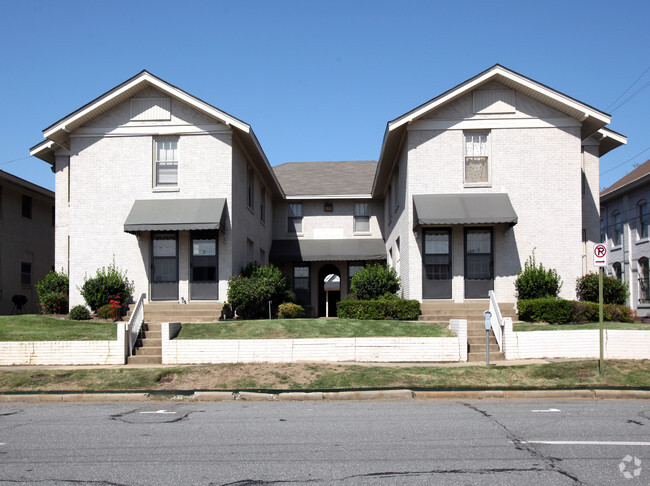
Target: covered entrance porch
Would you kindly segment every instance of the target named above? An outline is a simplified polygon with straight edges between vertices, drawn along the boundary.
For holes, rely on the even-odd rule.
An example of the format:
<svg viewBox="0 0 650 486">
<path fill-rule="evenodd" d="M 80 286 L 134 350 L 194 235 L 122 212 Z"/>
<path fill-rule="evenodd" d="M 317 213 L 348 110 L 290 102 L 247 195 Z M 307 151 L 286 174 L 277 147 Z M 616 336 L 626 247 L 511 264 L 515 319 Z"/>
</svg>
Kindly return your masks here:
<svg viewBox="0 0 650 486">
<path fill-rule="evenodd" d="M 495 254 L 501 255 L 508 252 L 496 251 L 497 245 L 507 245 L 511 227 L 517 223 L 517 216 L 506 194 L 443 194 L 439 195 L 417 195 L 413 197 L 414 209 L 414 226 L 420 242 L 419 246 L 422 262 L 422 299 L 452 299 L 457 302 L 462 302 L 467 299 L 487 299 L 489 291 L 494 289 L 495 274 L 498 262 L 495 261 Z"/>
<path fill-rule="evenodd" d="M 219 299 L 219 257 L 220 235 L 223 231 L 226 212 L 226 199 L 194 199 L 190 200 L 136 200 L 124 225 L 124 231 L 137 235 L 142 257 L 146 267 L 148 280 L 148 300 L 186 303 L 193 301 L 215 301 Z"/>
</svg>

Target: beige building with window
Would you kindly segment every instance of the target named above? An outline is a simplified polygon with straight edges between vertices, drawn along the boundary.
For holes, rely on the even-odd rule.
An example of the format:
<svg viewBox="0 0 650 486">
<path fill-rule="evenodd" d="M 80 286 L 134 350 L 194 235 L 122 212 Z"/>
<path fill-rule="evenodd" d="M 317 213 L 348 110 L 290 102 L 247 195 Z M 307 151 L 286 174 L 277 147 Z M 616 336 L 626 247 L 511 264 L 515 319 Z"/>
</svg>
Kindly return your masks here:
<svg viewBox="0 0 650 486">
<path fill-rule="evenodd" d="M 515 301 L 514 281 L 518 270 L 534 250 L 537 260 L 558 271 L 564 282 L 561 295 L 574 298 L 575 279 L 591 269 L 590 248 L 598 239 L 599 157 L 627 141 L 624 136 L 605 128 L 611 120 L 607 114 L 498 64 L 388 123 L 377 161 L 285 163 L 272 168 L 249 125 L 144 71 L 44 130 L 45 140 L 30 152 L 53 165 L 56 175 L 57 218 L 56 237 L 56 265 L 70 270 L 73 305 L 82 299 L 75 290 L 85 275 L 112 261 L 126 269 L 138 292 L 153 300 L 173 301 L 226 300 L 228 278 L 251 262 L 278 264 L 290 278 L 297 296 L 313 315 L 334 315 L 336 302 L 349 294 L 349 280 L 364 264 L 387 261 L 400 274 L 403 298 L 460 301 L 486 298 L 491 290 L 503 302 Z"/>
<path fill-rule="evenodd" d="M 54 266 L 54 193 L 44 188 L 7 173 L 0 171 L 0 314 L 6 315 L 20 312 L 14 301 L 13 296 L 23 296 L 28 300 L 22 309 L 23 313 L 37 313 L 39 309 L 39 301 L 35 286 Z"/>
</svg>

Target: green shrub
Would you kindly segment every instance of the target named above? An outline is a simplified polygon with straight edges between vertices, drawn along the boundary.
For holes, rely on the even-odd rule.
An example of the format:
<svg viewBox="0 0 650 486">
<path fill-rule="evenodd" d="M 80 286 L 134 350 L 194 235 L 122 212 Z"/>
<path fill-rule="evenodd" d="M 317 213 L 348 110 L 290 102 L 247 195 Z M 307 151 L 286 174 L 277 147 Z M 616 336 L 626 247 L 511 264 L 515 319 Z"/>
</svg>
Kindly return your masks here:
<svg viewBox="0 0 650 486">
<path fill-rule="evenodd" d="M 69 319 L 74 320 L 89 320 L 91 316 L 89 311 L 87 307 L 82 305 L 77 305 L 71 309 L 69 315 Z"/>
<path fill-rule="evenodd" d="M 268 317 L 268 302 L 271 301 L 272 313 L 277 315 L 277 309 L 280 303 L 294 301 L 295 297 L 289 289 L 289 285 L 287 280 L 279 269 L 272 265 L 261 266 L 254 264 L 244 269 L 241 275 L 231 277 L 228 283 L 228 302 L 239 317 L 250 319 Z"/>
<path fill-rule="evenodd" d="M 113 319 L 114 317 L 114 312 L 109 303 L 100 307 L 96 310 L 96 314 L 98 318 L 103 319 Z"/>
<path fill-rule="evenodd" d="M 619 280 L 612 276 L 603 275 L 603 304 L 625 305 L 629 295 L 627 283 Z M 576 288 L 579 300 L 589 302 L 599 302 L 599 277 L 597 273 L 589 273 L 577 279 Z"/>
<path fill-rule="evenodd" d="M 516 294 L 518 299 L 539 299 L 549 297 L 557 297 L 562 286 L 562 281 L 555 269 L 545 269 L 541 263 L 537 266 L 534 252 L 524 264 L 524 269 L 518 271 L 515 283 Z"/>
<path fill-rule="evenodd" d="M 304 317 L 305 313 L 304 308 L 298 304 L 290 303 L 281 303 L 278 308 L 278 318 L 285 319 L 296 318 L 300 318 Z"/>
<path fill-rule="evenodd" d="M 44 293 L 40 298 L 42 313 L 45 314 L 67 314 L 69 305 L 68 297 L 67 293 L 59 292 Z"/>
<path fill-rule="evenodd" d="M 98 269 L 95 277 L 91 278 L 85 278 L 84 282 L 80 289 L 82 295 L 92 311 L 96 311 L 101 307 L 106 305 L 116 297 L 119 297 L 120 302 L 125 304 L 129 303 L 133 293 L 133 287 L 128 281 L 126 273 L 117 268 L 114 262 L 110 266 Z"/>
<path fill-rule="evenodd" d="M 635 313 L 627 306 L 621 305 L 608 304 L 604 306 L 603 315 L 604 313 L 604 320 L 618 322 L 626 322 L 630 323 L 634 321 Z"/>
<path fill-rule="evenodd" d="M 346 299 L 337 303 L 337 315 L 341 318 L 370 320 L 385 319 L 416 320 L 420 313 L 420 303 L 416 300 L 408 300 L 396 298 L 383 299 L 367 300 Z"/>
<path fill-rule="evenodd" d="M 590 302 L 584 302 L 576 301 L 573 303 L 572 318 L 572 322 L 578 323 L 595 322 L 599 320 L 599 308 L 598 304 Z"/>
<path fill-rule="evenodd" d="M 532 322 L 547 322 L 553 324 L 563 324 L 571 322 L 572 318 L 573 305 L 573 301 L 561 299 L 547 298 L 536 299 L 518 300 L 518 309 L 519 319 Z"/>
<path fill-rule="evenodd" d="M 360 300 L 372 300 L 377 299 L 387 294 L 396 294 L 400 287 L 400 281 L 395 270 L 386 266 L 376 263 L 377 264 L 367 266 L 355 274 L 351 281 L 351 292 Z"/>
<path fill-rule="evenodd" d="M 69 294 L 69 277 L 62 271 L 59 273 L 52 270 L 41 280 L 35 285 L 36 290 L 44 313 L 67 313 L 68 304 L 65 305 L 65 311 L 59 312 L 49 312 L 52 308 L 52 302 L 46 305 L 46 301 L 51 298 L 51 294 L 64 295 L 66 296 L 66 302 Z M 48 311 L 45 310 L 47 307 Z"/>
</svg>

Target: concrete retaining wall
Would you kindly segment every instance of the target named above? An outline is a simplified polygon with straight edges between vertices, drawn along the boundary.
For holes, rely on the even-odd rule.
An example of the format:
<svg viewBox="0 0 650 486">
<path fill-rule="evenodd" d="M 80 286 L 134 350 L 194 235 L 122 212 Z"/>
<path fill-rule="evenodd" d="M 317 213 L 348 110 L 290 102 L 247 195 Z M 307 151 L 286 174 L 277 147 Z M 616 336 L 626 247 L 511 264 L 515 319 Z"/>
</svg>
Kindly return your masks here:
<svg viewBox="0 0 650 486">
<path fill-rule="evenodd" d="M 15 365 L 90 365 L 125 364 L 127 349 L 125 327 L 125 323 L 117 323 L 117 339 L 113 341 L 45 341 L 23 342 L 0 342 L 0 366 Z"/>
<path fill-rule="evenodd" d="M 504 331 L 504 350 L 506 359 L 557 358 L 578 358 L 593 359 L 600 357 L 599 330 L 536 331 L 518 332 L 513 332 L 512 325 L 506 324 Z M 640 330 L 604 330 L 604 354 L 606 359 L 650 359 L 650 331 Z"/>
<path fill-rule="evenodd" d="M 162 327 L 162 358 L 164 364 L 187 364 L 269 362 L 325 361 L 340 362 L 428 362 L 459 361 L 459 339 L 455 337 L 433 338 L 396 337 L 360 338 L 277 339 L 250 339 L 198 340 L 170 339 L 170 324 L 166 323 Z"/>
</svg>

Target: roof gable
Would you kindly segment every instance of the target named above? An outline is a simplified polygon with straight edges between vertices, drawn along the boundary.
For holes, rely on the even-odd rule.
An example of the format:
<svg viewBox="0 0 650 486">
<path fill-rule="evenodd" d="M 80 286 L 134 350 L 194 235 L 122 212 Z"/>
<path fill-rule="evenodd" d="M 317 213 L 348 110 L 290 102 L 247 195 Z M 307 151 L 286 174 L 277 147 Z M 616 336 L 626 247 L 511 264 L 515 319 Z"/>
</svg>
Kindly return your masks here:
<svg viewBox="0 0 650 486">
<path fill-rule="evenodd" d="M 650 159 L 645 162 L 601 192 L 600 197 L 602 198 L 611 195 L 616 192 L 644 179 L 650 179 Z"/>
<path fill-rule="evenodd" d="M 372 181 L 377 165 L 376 161 L 327 161 L 325 162 L 295 162 L 282 164 L 274 167 L 275 173 L 288 197 L 299 196 L 304 198 L 313 197 L 348 197 L 369 196 L 372 188 Z"/>
</svg>

